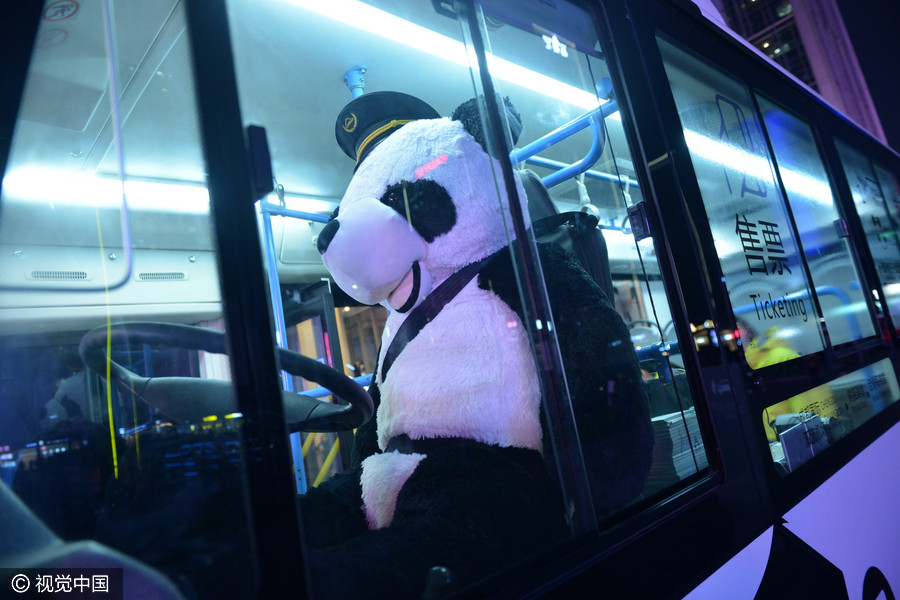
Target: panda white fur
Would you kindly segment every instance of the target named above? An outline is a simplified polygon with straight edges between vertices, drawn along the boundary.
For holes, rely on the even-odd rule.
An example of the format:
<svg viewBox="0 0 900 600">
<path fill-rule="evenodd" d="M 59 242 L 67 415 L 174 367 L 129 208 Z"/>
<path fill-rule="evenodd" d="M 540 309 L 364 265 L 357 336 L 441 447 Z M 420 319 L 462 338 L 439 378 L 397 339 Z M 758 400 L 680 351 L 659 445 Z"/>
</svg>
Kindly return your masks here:
<svg viewBox="0 0 900 600">
<path fill-rule="evenodd" d="M 390 440 L 404 434 L 414 440 L 434 438 L 466 438 L 493 445 L 541 450 L 540 384 L 526 332 L 517 314 L 492 291 L 480 288 L 475 277 L 402 349 L 385 377 L 384 356 L 410 311 L 451 275 L 505 247 L 510 242 L 504 224 L 509 202 L 501 187 L 484 187 L 500 169 L 459 122 L 444 118 L 409 122 L 375 148 L 357 170 L 341 202 L 323 260 L 339 286 L 362 303 L 382 303 L 391 310 L 385 327 L 377 372 L 381 398 L 377 413 L 378 444 L 383 453 L 372 455 L 363 462 L 362 497 L 370 529 L 383 528 L 391 523 L 397 493 L 426 455 L 386 451 Z M 519 198 L 526 197 L 518 180 Z"/>
</svg>

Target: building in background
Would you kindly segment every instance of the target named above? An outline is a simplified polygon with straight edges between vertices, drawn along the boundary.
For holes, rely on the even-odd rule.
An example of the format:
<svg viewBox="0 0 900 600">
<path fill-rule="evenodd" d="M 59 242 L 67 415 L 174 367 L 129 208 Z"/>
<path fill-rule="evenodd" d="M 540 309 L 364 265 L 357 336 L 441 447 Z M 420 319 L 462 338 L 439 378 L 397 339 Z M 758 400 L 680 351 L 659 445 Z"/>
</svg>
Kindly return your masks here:
<svg viewBox="0 0 900 600">
<path fill-rule="evenodd" d="M 713 0 L 727 23 L 735 32 L 819 93 L 836 108 L 881 141 L 887 143 L 886 137 L 839 9 L 835 0 Z"/>
</svg>

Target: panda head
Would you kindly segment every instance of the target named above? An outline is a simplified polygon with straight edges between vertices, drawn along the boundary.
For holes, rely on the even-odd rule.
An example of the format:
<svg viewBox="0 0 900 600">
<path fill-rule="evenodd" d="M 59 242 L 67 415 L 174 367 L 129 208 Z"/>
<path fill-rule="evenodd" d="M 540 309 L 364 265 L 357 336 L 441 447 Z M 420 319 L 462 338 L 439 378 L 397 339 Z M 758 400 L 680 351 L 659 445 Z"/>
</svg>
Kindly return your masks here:
<svg viewBox="0 0 900 600">
<path fill-rule="evenodd" d="M 318 244 L 324 263 L 340 287 L 358 301 L 368 304 L 380 303 L 399 312 L 407 312 L 422 301 L 440 283 L 459 269 L 490 255 L 507 245 L 511 239 L 505 226 L 510 203 L 503 186 L 497 186 L 495 177 L 500 171 L 499 163 L 486 152 L 475 100 L 471 100 L 454 111 L 454 118 L 434 118 L 413 120 L 396 129 L 370 150 L 359 164 L 334 217 L 320 234 Z M 507 111 L 514 130 L 518 130 L 518 116 L 508 104 Z M 524 199 L 524 191 L 517 176 L 518 198 Z"/>
</svg>

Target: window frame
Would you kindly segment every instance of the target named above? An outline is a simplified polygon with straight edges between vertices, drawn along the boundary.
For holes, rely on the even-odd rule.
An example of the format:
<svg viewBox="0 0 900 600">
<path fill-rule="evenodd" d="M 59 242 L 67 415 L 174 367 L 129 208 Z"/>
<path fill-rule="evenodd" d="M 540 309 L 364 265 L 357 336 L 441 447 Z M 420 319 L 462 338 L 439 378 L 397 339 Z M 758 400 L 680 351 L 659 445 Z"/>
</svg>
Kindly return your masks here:
<svg viewBox="0 0 900 600">
<path fill-rule="evenodd" d="M 211 212 L 215 228 L 217 256 L 230 365 L 239 409 L 243 415 L 242 442 L 252 532 L 257 555 L 256 572 L 259 599 L 307 590 L 304 557 L 301 528 L 296 506 L 291 451 L 281 399 L 280 368 L 275 351 L 276 345 L 261 253 L 246 253 L 242 249 L 260 247 L 254 203 L 257 198 L 248 147 L 240 111 L 225 0 L 186 0 L 187 32 L 190 41 Z"/>
</svg>

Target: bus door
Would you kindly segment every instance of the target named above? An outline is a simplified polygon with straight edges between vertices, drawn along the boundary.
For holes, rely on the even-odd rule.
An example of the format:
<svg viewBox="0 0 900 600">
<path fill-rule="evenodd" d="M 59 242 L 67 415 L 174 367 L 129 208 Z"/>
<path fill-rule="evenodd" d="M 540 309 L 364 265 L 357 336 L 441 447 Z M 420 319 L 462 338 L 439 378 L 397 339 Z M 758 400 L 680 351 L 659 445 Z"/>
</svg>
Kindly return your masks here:
<svg viewBox="0 0 900 600">
<path fill-rule="evenodd" d="M 39 576 L 38 568 L 68 569 L 69 582 L 90 580 L 90 565 L 110 566 L 110 590 L 156 589 L 162 597 L 270 597 L 303 590 L 304 578 L 287 431 L 352 429 L 371 414 L 371 399 L 343 374 L 289 351 L 276 352 L 254 206 L 270 182 L 253 185 L 238 106 L 224 6 L 172 1 L 128 6 L 117 3 L 47 2 L 29 27 L 3 19 L 4 37 L 32 48 L 18 114 L 3 116 L 15 121 L 0 194 L 0 511 L 9 516 L 1 537 L 23 542 L 3 549 L 0 564 Z M 282 390 L 276 370 L 280 364 L 364 407 L 339 426 L 344 410 Z M 326 415 L 313 427 L 306 418 L 312 407 Z M 322 319 L 334 318 L 320 303 Z M 334 336 L 334 325 L 321 329 Z"/>
</svg>

